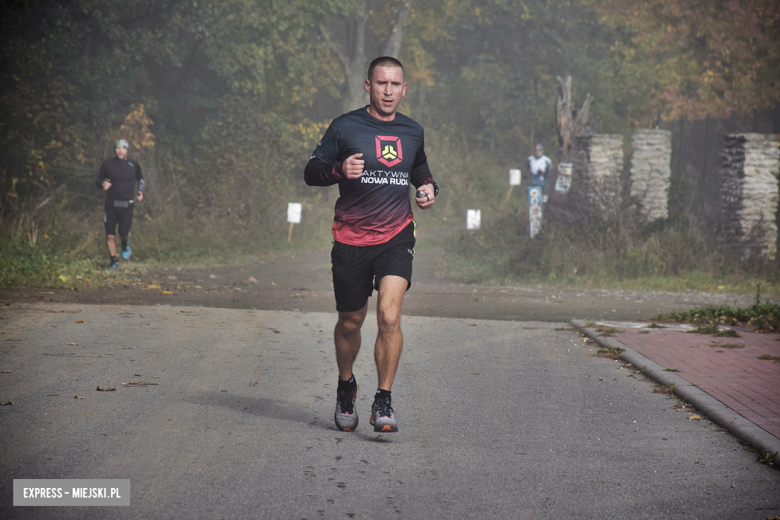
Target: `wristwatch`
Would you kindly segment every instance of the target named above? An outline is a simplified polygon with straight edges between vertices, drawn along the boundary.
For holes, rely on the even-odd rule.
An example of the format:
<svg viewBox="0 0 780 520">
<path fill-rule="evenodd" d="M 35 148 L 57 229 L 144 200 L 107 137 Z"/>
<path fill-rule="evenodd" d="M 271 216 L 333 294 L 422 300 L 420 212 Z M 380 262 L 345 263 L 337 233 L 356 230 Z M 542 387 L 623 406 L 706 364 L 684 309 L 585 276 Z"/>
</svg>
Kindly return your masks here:
<svg viewBox="0 0 780 520">
<path fill-rule="evenodd" d="M 434 189 L 434 197 L 436 197 L 437 196 L 439 192 L 439 188 L 435 181 L 433 181 L 429 184 L 432 184 Z"/>
</svg>

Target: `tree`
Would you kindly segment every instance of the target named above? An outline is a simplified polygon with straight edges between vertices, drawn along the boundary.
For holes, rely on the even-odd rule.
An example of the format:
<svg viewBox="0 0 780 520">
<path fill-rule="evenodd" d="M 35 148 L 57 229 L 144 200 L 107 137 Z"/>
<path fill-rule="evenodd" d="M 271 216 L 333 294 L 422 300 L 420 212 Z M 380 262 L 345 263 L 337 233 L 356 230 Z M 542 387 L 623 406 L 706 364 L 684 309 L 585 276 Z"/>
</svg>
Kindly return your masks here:
<svg viewBox="0 0 780 520">
<path fill-rule="evenodd" d="M 367 32 L 372 14 L 376 14 L 369 0 L 362 0 L 361 5 L 354 7 L 349 5 L 337 15 L 338 20 L 331 24 L 332 29 L 321 23 L 319 29 L 329 48 L 341 66 L 342 80 L 331 70 L 326 71 L 330 78 L 337 87 L 341 95 L 343 113 L 365 106 L 367 98 L 364 85 L 366 66 Z M 411 10 L 412 0 L 402 0 L 395 8 L 395 21 L 384 44 L 381 54 L 398 58 L 403 38 L 404 26 Z M 342 34 L 341 43 L 337 43 L 334 34 Z"/>
<path fill-rule="evenodd" d="M 605 22 L 625 35 L 615 45 L 616 57 L 642 81 L 653 86 L 655 108 L 662 109 L 667 119 L 685 116 L 696 119 L 709 115 L 726 117 L 733 112 L 747 112 L 776 105 L 780 100 L 780 15 L 780 3 L 772 0 L 599 0 L 595 4 Z"/>
<path fill-rule="evenodd" d="M 559 92 L 556 104 L 556 117 L 560 147 L 559 156 L 559 162 L 566 163 L 572 163 L 574 154 L 574 141 L 583 125 L 588 121 L 589 115 L 589 108 L 593 98 L 588 93 L 581 108 L 575 114 L 572 108 L 571 90 L 572 84 L 572 79 L 570 75 L 565 80 L 560 77 L 556 78 L 559 85 Z"/>
</svg>

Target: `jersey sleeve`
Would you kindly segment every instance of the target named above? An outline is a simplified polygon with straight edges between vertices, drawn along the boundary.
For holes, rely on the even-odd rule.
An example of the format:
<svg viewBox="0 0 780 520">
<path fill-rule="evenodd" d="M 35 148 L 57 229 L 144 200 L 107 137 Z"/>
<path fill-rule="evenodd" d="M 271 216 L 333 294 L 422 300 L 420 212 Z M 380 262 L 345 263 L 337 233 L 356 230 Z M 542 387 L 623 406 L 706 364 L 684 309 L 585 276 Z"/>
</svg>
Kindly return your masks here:
<svg viewBox="0 0 780 520">
<path fill-rule="evenodd" d="M 424 184 L 430 184 L 434 182 L 427 160 L 427 156 L 424 149 L 424 137 L 417 152 L 410 174 L 411 176 L 412 184 L 417 188 Z"/>
<path fill-rule="evenodd" d="M 317 147 L 314 151 L 304 171 L 304 179 L 307 185 L 314 186 L 329 186 L 338 182 L 343 178 L 340 161 L 343 140 L 336 121 L 333 121 L 322 138 Z"/>
<path fill-rule="evenodd" d="M 95 183 L 97 187 L 102 189 L 103 187 L 102 185 L 104 180 L 107 178 L 106 162 L 104 161 L 101 165 L 97 176 L 96 179 Z"/>
<path fill-rule="evenodd" d="M 145 182 L 140 164 L 136 160 L 136 172 L 135 177 L 137 181 L 138 185 L 138 190 L 139 192 L 143 192 L 145 188 L 146 183 Z"/>
</svg>

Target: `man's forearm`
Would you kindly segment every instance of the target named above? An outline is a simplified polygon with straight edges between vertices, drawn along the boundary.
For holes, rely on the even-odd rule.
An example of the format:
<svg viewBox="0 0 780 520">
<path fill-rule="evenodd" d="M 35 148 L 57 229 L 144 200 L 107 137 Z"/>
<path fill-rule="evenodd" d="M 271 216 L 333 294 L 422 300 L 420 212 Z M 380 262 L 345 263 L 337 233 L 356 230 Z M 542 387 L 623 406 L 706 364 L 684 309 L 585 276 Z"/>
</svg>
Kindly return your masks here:
<svg viewBox="0 0 780 520">
<path fill-rule="evenodd" d="M 343 177 L 340 164 L 338 162 L 331 165 L 324 162 L 316 158 L 311 158 L 304 171 L 304 179 L 307 185 L 312 186 L 329 186 L 337 183 Z"/>
</svg>

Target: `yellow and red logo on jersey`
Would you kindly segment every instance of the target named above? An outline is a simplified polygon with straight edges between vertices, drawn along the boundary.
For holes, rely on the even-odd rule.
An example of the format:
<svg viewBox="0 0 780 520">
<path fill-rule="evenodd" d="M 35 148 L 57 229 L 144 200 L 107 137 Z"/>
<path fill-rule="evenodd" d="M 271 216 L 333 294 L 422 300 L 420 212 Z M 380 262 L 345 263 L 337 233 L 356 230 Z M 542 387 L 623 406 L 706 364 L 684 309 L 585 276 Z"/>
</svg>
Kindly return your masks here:
<svg viewBox="0 0 780 520">
<path fill-rule="evenodd" d="M 375 136 L 377 157 L 378 161 L 388 167 L 391 167 L 403 161 L 403 155 L 400 137 L 390 136 Z"/>
</svg>

